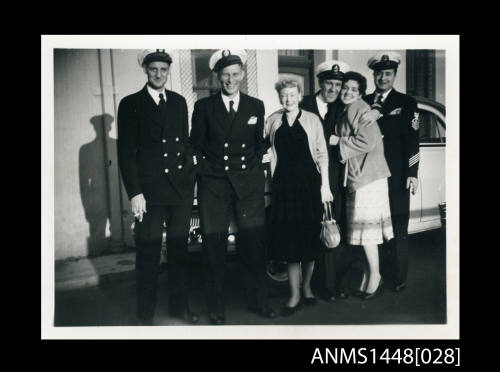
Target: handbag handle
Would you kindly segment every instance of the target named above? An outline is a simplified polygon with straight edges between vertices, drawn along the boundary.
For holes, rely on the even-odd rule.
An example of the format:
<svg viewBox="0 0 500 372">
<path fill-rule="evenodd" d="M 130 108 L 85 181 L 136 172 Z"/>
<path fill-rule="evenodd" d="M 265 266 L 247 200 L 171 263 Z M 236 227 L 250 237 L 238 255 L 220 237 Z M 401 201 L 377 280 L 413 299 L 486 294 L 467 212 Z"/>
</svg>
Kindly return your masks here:
<svg viewBox="0 0 500 372">
<path fill-rule="evenodd" d="M 333 217 L 331 209 L 331 202 L 325 202 L 327 203 L 323 203 L 324 207 L 324 211 L 323 220 L 336 222 L 334 218 Z"/>
</svg>

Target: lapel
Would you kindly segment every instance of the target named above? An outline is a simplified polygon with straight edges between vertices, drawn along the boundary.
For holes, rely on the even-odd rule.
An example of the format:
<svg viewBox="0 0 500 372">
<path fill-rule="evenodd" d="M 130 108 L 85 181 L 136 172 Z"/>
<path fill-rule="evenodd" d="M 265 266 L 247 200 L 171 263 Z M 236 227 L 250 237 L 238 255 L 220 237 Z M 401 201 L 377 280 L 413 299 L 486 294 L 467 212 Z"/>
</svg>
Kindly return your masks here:
<svg viewBox="0 0 500 372">
<path fill-rule="evenodd" d="M 221 127 L 226 134 L 229 132 L 231 126 L 231 122 L 228 111 L 227 111 L 221 96 L 222 93 L 220 91 L 212 97 L 216 103 L 213 105 L 214 115 L 216 121 Z M 241 104 L 241 97 L 240 99 L 240 106 Z"/>
<path fill-rule="evenodd" d="M 397 95 L 397 91 L 393 88 L 387 96 L 384 102 L 383 103 L 383 107 L 386 111 L 388 108 L 392 109 L 392 108 L 395 104 L 395 99 Z"/>
<path fill-rule="evenodd" d="M 173 100 L 171 92 L 170 93 L 167 89 L 166 92 L 166 104 L 165 111 L 161 117 L 163 125 L 163 129 L 164 133 L 165 131 L 169 125 L 170 125 L 175 122 L 174 121 L 169 119 L 173 117 L 175 113 L 175 109 Z"/>
<path fill-rule="evenodd" d="M 317 99 L 319 93 L 320 95 L 320 91 L 318 91 L 313 97 L 312 108 L 313 106 L 313 111 L 320 119 L 322 123 L 323 124 L 324 124 L 324 120 L 321 116 L 318 108 Z M 326 114 L 325 117 L 326 119 Z"/>
<path fill-rule="evenodd" d="M 142 103 L 144 108 L 144 114 L 146 115 L 147 121 L 151 121 L 157 125 L 162 125 L 162 118 L 159 110 L 157 105 L 147 90 L 146 84 L 141 92 Z"/>
<path fill-rule="evenodd" d="M 372 93 L 370 94 L 365 97 L 365 101 L 370 105 L 372 105 L 374 102 L 375 93 Z"/>
</svg>

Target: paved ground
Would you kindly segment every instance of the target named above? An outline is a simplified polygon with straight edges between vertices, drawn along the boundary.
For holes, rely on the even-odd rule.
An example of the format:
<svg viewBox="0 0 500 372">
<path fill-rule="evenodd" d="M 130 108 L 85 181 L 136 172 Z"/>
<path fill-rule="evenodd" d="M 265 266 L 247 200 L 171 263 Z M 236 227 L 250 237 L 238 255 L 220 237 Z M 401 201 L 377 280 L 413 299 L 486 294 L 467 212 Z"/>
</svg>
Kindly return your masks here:
<svg viewBox="0 0 500 372">
<path fill-rule="evenodd" d="M 279 317 L 271 320 L 261 318 L 245 311 L 245 304 L 242 279 L 239 274 L 239 264 L 235 261 L 229 261 L 226 277 L 227 297 L 227 325 L 336 325 L 385 324 L 446 324 L 446 269 L 444 235 L 442 230 L 410 236 L 410 266 L 407 291 L 397 294 L 386 290 L 381 296 L 371 301 L 363 301 L 356 298 L 352 298 L 334 303 L 320 301 L 316 306 L 306 308 L 289 317 Z M 135 305 L 134 254 L 130 252 L 122 254 L 60 263 L 56 263 L 56 284 L 54 326 L 120 326 L 133 325 L 135 321 Z M 203 298 L 201 271 L 198 254 L 192 254 L 192 296 L 191 307 L 201 314 L 200 325 L 208 325 Z M 167 283 L 166 272 L 160 275 L 159 296 L 155 321 L 155 325 L 184 325 L 183 321 L 167 318 Z M 278 310 L 286 303 L 287 291 L 274 293 L 270 301 L 272 306 Z"/>
</svg>

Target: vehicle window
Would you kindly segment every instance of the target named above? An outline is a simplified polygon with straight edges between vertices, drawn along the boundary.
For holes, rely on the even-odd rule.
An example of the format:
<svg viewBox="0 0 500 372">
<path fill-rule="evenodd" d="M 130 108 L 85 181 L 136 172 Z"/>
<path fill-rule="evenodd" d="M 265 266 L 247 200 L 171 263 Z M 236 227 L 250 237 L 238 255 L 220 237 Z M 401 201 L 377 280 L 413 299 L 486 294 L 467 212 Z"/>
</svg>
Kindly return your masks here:
<svg viewBox="0 0 500 372">
<path fill-rule="evenodd" d="M 433 113 L 428 111 L 423 110 L 419 110 L 419 120 L 420 124 L 419 131 L 420 143 L 446 143 L 446 136 L 445 123 L 437 116 Z"/>
</svg>

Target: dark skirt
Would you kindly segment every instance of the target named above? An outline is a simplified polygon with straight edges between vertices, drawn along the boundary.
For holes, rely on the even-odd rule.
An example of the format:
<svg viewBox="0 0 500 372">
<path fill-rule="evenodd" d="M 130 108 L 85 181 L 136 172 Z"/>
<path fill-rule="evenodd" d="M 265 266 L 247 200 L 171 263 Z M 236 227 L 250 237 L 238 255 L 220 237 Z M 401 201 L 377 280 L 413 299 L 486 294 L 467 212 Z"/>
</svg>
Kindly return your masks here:
<svg viewBox="0 0 500 372">
<path fill-rule="evenodd" d="M 320 235 L 322 212 L 322 207 L 320 190 L 321 184 L 321 177 L 311 156 L 305 131 L 297 120 L 290 128 L 285 117 L 282 125 L 276 133 L 275 142 L 277 157 L 277 163 L 273 179 L 271 212 L 270 210 L 268 257 L 271 260 L 291 262 L 308 261 L 314 261 L 317 257 L 321 246 Z"/>
</svg>

